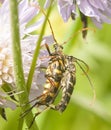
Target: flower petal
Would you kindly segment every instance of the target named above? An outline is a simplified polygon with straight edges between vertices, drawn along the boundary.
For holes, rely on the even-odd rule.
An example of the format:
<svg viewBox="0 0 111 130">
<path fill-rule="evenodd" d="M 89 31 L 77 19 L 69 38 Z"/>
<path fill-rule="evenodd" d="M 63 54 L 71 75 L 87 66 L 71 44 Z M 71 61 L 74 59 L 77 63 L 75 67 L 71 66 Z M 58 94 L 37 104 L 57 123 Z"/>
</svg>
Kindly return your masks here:
<svg viewBox="0 0 111 130">
<path fill-rule="evenodd" d="M 60 14 L 61 14 L 64 21 L 67 22 L 70 16 L 71 16 L 71 12 L 75 13 L 76 15 L 76 8 L 74 4 L 73 5 L 73 1 L 69 0 L 58 0 L 58 7 Z"/>
</svg>

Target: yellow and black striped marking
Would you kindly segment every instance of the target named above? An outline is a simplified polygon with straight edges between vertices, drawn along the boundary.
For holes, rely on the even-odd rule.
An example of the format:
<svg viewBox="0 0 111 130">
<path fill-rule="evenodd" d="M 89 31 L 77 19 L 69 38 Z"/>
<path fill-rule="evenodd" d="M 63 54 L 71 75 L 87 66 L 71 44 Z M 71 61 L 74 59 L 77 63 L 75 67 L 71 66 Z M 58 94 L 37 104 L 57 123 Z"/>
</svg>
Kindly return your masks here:
<svg viewBox="0 0 111 130">
<path fill-rule="evenodd" d="M 62 96 L 62 98 L 59 104 L 55 106 L 55 110 L 60 110 L 58 111 L 63 112 L 66 108 L 70 100 L 70 98 L 72 94 L 74 87 L 74 86 L 76 82 L 76 68 L 74 63 L 75 59 L 74 57 L 70 56 L 64 56 L 66 57 L 65 61 L 66 59 L 65 71 L 63 75 L 63 78 L 61 80 Z"/>
<path fill-rule="evenodd" d="M 50 58 L 48 66 L 46 70 L 46 75 L 45 73 L 46 81 L 46 82 L 44 86 L 43 97 L 42 95 L 43 99 L 41 97 L 39 102 L 43 102 L 47 104 L 49 104 L 53 103 L 58 93 L 60 85 L 61 78 L 63 77 L 63 74 L 65 70 L 64 61 L 64 55 L 62 55 L 58 54 L 62 52 L 60 52 L 58 53 L 57 49 L 59 48 L 55 48 L 55 52 L 51 53 L 50 52 L 50 51 L 47 44 L 46 43 L 46 47 L 49 53 Z"/>
</svg>

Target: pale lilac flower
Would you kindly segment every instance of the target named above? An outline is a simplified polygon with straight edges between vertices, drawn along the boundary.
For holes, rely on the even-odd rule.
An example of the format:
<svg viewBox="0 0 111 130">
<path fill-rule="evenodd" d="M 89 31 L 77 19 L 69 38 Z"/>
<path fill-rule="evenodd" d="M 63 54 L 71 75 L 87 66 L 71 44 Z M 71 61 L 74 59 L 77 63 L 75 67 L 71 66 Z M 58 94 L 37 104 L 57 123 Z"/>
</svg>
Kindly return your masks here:
<svg viewBox="0 0 111 130">
<path fill-rule="evenodd" d="M 39 9 L 38 9 L 30 4 L 29 1 L 30 0 L 22 0 L 19 4 L 18 8 L 19 10 L 20 31 L 20 35 L 22 54 L 23 66 L 25 79 L 27 80 L 30 68 L 32 62 L 32 58 L 36 45 L 36 44 L 38 37 L 37 35 L 31 35 L 30 33 L 33 31 L 37 30 L 42 24 L 44 20 L 44 18 L 42 17 L 35 23 L 34 24 L 30 26 L 26 26 L 29 21 L 33 18 L 39 13 Z M 13 67 L 12 55 L 11 40 L 10 21 L 10 15 L 9 4 L 9 0 L 4 0 L 0 8 L 0 86 L 2 86 L 5 82 L 14 86 L 15 84 L 14 74 Z M 37 62 L 37 64 L 33 79 L 32 87 L 32 91 L 34 89 L 38 89 L 40 85 L 41 86 L 43 87 L 43 83 L 45 79 L 45 77 L 42 78 L 44 78 L 41 82 L 37 83 L 37 79 L 38 75 L 43 75 L 38 68 L 40 68 L 41 64 L 43 66 L 47 66 L 47 62 L 48 62 L 47 58 L 43 60 L 41 60 L 41 57 L 45 56 L 43 55 L 48 55 L 47 51 L 45 50 L 41 50 L 40 53 L 39 59 Z M 10 104 L 4 102 L 7 100 L 1 100 L 2 98 L 0 100 L 1 107 L 9 107 L 13 108 L 13 104 L 9 105 Z M 46 42 L 47 42 L 48 37 L 46 38 L 44 38 L 43 43 Z M 37 4 L 37 2 L 34 3 Z"/>
<path fill-rule="evenodd" d="M 59 11 L 64 21 L 67 22 L 69 18 L 72 14 L 74 19 L 76 15 L 77 17 L 77 12 L 76 7 L 78 7 L 78 8 L 82 14 L 86 16 L 86 17 L 90 17 L 95 24 L 96 25 L 100 28 L 103 23 L 109 23 L 110 25 L 111 21 L 111 0 L 57 0 L 58 6 Z M 46 0 L 45 7 L 45 8 L 49 6 L 50 0 Z"/>
<path fill-rule="evenodd" d="M 58 0 L 58 5 L 59 11 L 64 21 L 66 22 L 72 14 L 73 13 L 75 15 L 77 15 L 76 7 L 78 7 L 78 8 L 82 14 L 88 17 L 90 17 L 95 24 L 96 25 L 99 27 L 102 27 L 100 26 L 104 23 L 109 23 L 110 25 L 111 21 L 111 1 L 109 0 Z"/>
</svg>

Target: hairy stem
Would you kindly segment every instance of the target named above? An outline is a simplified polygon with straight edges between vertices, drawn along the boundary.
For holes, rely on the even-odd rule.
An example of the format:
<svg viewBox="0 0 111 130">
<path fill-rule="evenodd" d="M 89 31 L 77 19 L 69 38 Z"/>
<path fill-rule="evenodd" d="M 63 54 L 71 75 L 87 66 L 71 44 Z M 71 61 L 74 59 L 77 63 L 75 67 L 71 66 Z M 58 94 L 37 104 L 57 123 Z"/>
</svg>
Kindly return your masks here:
<svg viewBox="0 0 111 130">
<path fill-rule="evenodd" d="M 27 101 L 28 103 L 28 94 L 25 84 L 24 76 L 23 72 L 22 57 L 21 52 L 20 39 L 19 28 L 18 13 L 18 5 L 17 0 L 10 0 L 10 10 L 11 24 L 12 40 L 12 47 L 13 59 L 14 69 L 15 79 L 15 83 L 18 89 L 18 91 L 23 91 L 23 93 L 19 94 L 19 99 L 20 105 L 25 104 Z M 33 119 L 33 116 L 31 111 L 28 115 L 24 117 L 26 122 L 27 126 L 30 126 L 30 124 Z M 31 126 L 30 130 L 38 130 L 37 124 L 35 122 L 32 127 Z M 30 107 L 29 106 L 29 105 L 24 106 L 26 107 L 21 107 L 22 109 L 21 113 L 22 112 L 23 112 Z M 21 126 L 21 130 L 22 129 L 22 125 L 17 127 L 19 128 L 19 130 Z M 18 124 L 22 124 L 24 123 L 20 123 Z M 23 120 L 22 118 L 21 120 Z"/>
</svg>

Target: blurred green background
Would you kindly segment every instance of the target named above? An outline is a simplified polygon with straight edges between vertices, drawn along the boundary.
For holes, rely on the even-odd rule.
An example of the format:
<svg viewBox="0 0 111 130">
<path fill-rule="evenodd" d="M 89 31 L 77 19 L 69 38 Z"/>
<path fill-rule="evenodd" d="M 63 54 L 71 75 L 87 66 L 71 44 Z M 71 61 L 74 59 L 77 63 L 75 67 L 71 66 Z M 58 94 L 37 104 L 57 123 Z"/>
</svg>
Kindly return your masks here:
<svg viewBox="0 0 111 130">
<path fill-rule="evenodd" d="M 93 93 L 88 80 L 79 67 L 77 65 L 77 72 L 76 76 L 77 80 L 73 94 L 71 98 L 71 100 L 67 108 L 64 113 L 61 114 L 58 112 L 51 110 L 44 111 L 43 113 L 36 118 L 36 120 L 40 129 L 41 130 L 111 130 L 111 25 L 103 25 L 102 29 L 98 29 L 92 24 L 90 20 L 89 21 L 89 27 L 93 27 L 97 30 L 95 32 L 89 29 L 88 34 L 85 40 L 81 37 L 81 32 L 76 34 L 72 40 L 68 43 L 64 45 L 64 53 L 70 55 L 72 55 L 84 61 L 88 64 L 90 69 L 88 73 L 95 88 L 96 92 L 96 98 L 95 102 L 91 105 L 91 103 L 93 99 Z M 76 32 L 77 32 L 77 30 L 82 28 L 82 26 L 81 22 L 79 18 L 76 19 L 76 21 L 69 20 L 68 23 L 64 23 L 57 11 L 57 9 L 55 9 L 51 14 L 50 18 L 55 35 L 58 42 L 62 43 L 67 40 L 70 36 Z M 4 121 L 1 117 L 0 120 L 0 130 L 17 130 L 17 125 L 19 117 L 19 109 L 13 111 L 9 109 L 6 110 L 8 117 L 8 121 Z M 49 34 L 50 30 L 51 29 L 47 29 Z M 24 130 L 25 130 L 25 126 L 24 125 Z"/>
</svg>

